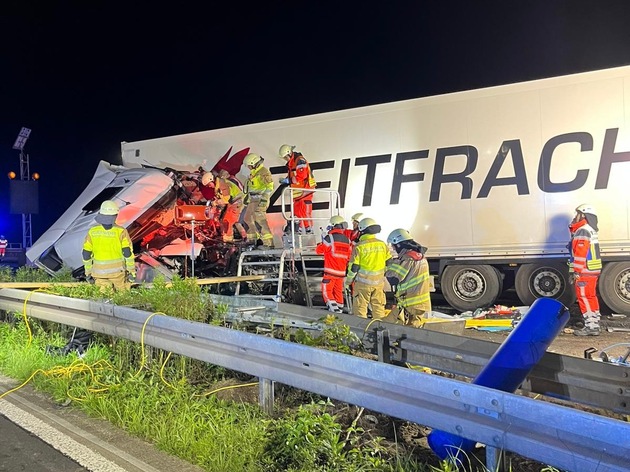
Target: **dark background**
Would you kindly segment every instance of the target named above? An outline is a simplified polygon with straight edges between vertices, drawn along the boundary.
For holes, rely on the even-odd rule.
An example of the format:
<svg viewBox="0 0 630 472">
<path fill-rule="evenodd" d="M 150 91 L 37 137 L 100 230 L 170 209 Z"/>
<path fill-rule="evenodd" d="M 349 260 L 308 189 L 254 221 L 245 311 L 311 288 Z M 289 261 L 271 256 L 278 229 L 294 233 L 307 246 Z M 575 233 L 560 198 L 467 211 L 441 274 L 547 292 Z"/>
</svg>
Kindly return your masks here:
<svg viewBox="0 0 630 472">
<path fill-rule="evenodd" d="M 32 216 L 33 242 L 64 212 L 90 181 L 99 160 L 120 163 L 120 143 L 303 115 L 630 64 L 630 2 L 623 0 L 557 0 L 514 2 L 454 1 L 334 2 L 205 2 L 202 9 L 186 2 L 124 3 L 93 1 L 2 2 L 0 21 L 0 180 L 0 220 L 0 231 L 13 242 L 22 242 L 21 215 L 9 215 L 9 169 L 19 174 L 19 153 L 11 148 L 22 125 L 33 130 L 25 149 L 30 156 L 30 172 L 40 172 L 40 213 Z"/>
</svg>

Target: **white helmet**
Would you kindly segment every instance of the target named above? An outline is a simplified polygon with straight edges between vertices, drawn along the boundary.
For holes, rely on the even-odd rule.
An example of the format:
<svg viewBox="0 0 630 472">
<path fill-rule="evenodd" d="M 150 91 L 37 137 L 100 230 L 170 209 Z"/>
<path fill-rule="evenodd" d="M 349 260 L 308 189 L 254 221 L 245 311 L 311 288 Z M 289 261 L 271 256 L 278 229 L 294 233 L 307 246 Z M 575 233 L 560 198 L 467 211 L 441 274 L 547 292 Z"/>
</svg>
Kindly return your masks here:
<svg viewBox="0 0 630 472">
<path fill-rule="evenodd" d="M 205 172 L 202 176 L 201 181 L 202 185 L 207 186 L 213 183 L 214 181 L 214 174 L 213 176 L 212 172 Z"/>
<path fill-rule="evenodd" d="M 254 153 L 250 153 L 245 156 L 243 163 L 247 166 L 256 166 L 262 159 L 263 158 L 259 155 Z"/>
<path fill-rule="evenodd" d="M 295 148 L 295 146 L 293 146 L 286 144 L 284 144 L 280 147 L 279 152 L 279 157 L 281 158 L 285 158 L 291 155 L 291 154 Z"/>
<path fill-rule="evenodd" d="M 330 217 L 330 223 L 332 226 L 339 225 L 343 225 L 345 222 L 344 218 L 338 215 L 337 215 Z"/>
<path fill-rule="evenodd" d="M 119 209 L 117 205 L 114 201 L 108 200 L 104 200 L 106 201 L 103 201 L 100 207 L 99 213 L 102 215 L 116 215 L 119 213 Z"/>
<path fill-rule="evenodd" d="M 403 241 L 407 241 L 413 239 L 409 232 L 410 231 L 400 228 L 391 232 L 388 237 L 386 241 L 390 244 L 397 244 Z"/>
<path fill-rule="evenodd" d="M 369 227 L 372 226 L 378 225 L 376 221 L 374 219 L 370 218 L 364 218 L 359 221 L 358 228 L 361 231 L 363 231 Z"/>
<path fill-rule="evenodd" d="M 586 214 L 590 214 L 596 216 L 597 216 L 597 213 L 594 207 L 588 204 L 580 204 L 576 209 L 577 212 L 580 212 Z"/>
<path fill-rule="evenodd" d="M 357 213 L 351 216 L 351 218 L 352 221 L 357 221 L 357 222 L 361 220 L 363 216 L 363 213 Z"/>
</svg>

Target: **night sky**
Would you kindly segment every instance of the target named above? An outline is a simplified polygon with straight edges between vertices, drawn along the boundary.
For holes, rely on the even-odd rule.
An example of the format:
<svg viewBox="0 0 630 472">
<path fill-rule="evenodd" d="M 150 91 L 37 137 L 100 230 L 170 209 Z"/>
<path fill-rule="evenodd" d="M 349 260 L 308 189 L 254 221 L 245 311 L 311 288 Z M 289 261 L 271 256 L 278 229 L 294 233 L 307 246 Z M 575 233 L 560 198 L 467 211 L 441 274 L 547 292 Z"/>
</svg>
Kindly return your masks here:
<svg viewBox="0 0 630 472">
<path fill-rule="evenodd" d="M 19 153 L 11 148 L 22 125 L 33 130 L 25 149 L 30 156 L 30 172 L 40 172 L 40 214 L 32 216 L 33 242 L 64 212 L 90 181 L 99 160 L 120 163 L 120 143 L 342 109 L 630 64 L 630 3 L 626 0 L 554 0 L 521 2 L 418 0 L 389 2 L 207 2 L 204 9 L 189 8 L 186 2 L 148 3 L 143 7 L 100 1 L 3 2 L 0 15 L 1 78 L 0 83 L 0 174 L 5 177 L 10 169 L 19 174 Z M 9 215 L 8 177 L 0 187 L 0 231 L 14 242 L 22 242 L 21 215 Z"/>
</svg>

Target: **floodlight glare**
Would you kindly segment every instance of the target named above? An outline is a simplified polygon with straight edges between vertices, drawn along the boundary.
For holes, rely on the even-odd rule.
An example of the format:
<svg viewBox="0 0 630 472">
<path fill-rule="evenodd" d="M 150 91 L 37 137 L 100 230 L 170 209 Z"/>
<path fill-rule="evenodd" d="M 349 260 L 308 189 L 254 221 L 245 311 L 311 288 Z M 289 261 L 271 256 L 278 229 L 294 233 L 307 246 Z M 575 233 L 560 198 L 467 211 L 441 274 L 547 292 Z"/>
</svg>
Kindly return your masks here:
<svg viewBox="0 0 630 472">
<path fill-rule="evenodd" d="M 32 175 L 32 179 L 36 181 L 39 180 L 40 176 L 40 174 L 36 172 L 35 171 Z"/>
<path fill-rule="evenodd" d="M 12 180 L 16 178 L 16 173 L 14 171 L 11 171 L 7 174 L 9 178 L 10 179 Z"/>
</svg>

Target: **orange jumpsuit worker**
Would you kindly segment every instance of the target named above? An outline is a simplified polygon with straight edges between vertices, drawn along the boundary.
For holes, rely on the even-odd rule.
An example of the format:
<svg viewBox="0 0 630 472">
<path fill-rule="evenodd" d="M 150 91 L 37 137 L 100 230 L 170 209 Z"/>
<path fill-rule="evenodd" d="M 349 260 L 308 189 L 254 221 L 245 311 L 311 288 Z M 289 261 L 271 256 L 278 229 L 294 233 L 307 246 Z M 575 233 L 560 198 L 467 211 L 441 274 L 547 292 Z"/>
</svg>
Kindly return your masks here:
<svg viewBox="0 0 630 472">
<path fill-rule="evenodd" d="M 309 164 L 301 153 L 294 151 L 295 146 L 284 144 L 279 148 L 279 156 L 287 162 L 288 176 L 280 180 L 280 184 L 289 184 L 292 189 L 303 189 L 292 191 L 293 204 L 295 217 L 301 219 L 295 222 L 295 230 L 300 231 L 300 222 L 307 234 L 312 233 L 312 208 L 313 192 L 309 192 L 305 189 L 312 189 L 316 188 L 316 182 L 314 178 Z"/>
<path fill-rule="evenodd" d="M 570 249 L 569 271 L 573 274 L 573 281 L 578 302 L 584 321 L 584 328 L 574 331 L 574 335 L 581 336 L 596 336 L 600 334 L 600 318 L 599 303 L 596 292 L 598 279 L 602 266 L 598 237 L 598 223 L 596 211 L 591 205 L 583 204 L 576 208 L 576 213 L 569 227 L 571 236 Z"/>
<path fill-rule="evenodd" d="M 372 319 L 381 319 L 385 317 L 385 310 L 384 275 L 387 262 L 392 257 L 386 243 L 375 237 L 381 231 L 381 227 L 371 218 L 364 218 L 359 223 L 358 228 L 361 235 L 353 250 L 349 263 L 346 282 L 347 286 L 354 283 L 352 300 L 353 314 L 363 318 L 367 318 L 369 304 L 372 308 Z"/>
<path fill-rule="evenodd" d="M 324 276 L 322 279 L 322 296 L 330 312 L 338 313 L 342 313 L 344 305 L 343 292 L 348 261 L 350 257 L 352 249 L 350 241 L 345 234 L 347 224 L 341 216 L 333 216 L 330 220 L 330 224 L 328 233 L 316 247 L 316 254 L 324 254 Z"/>
</svg>

